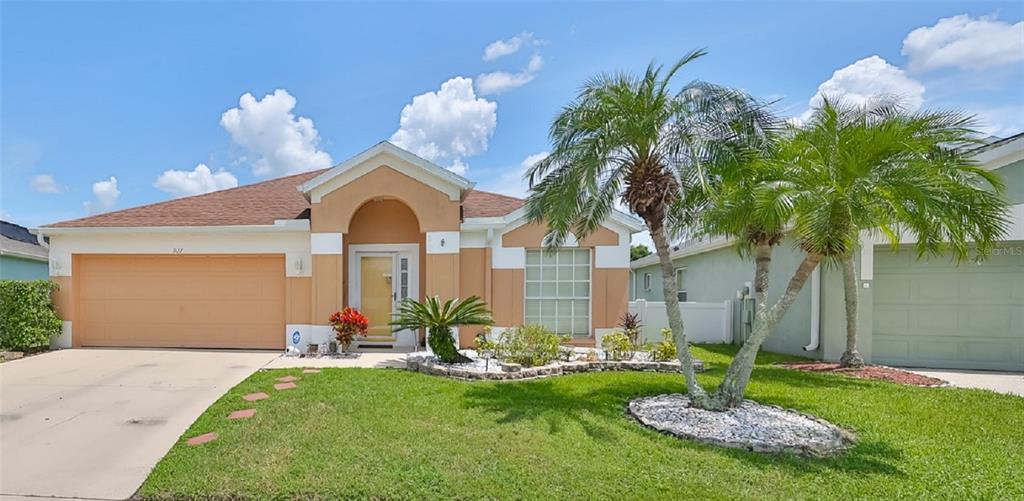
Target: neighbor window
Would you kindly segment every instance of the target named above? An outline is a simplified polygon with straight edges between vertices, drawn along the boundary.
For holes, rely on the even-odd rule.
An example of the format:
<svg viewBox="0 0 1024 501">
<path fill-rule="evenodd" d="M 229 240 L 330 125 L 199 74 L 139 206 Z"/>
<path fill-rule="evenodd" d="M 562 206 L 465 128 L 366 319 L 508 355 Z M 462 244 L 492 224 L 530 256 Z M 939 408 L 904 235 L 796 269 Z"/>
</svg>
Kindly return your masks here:
<svg viewBox="0 0 1024 501">
<path fill-rule="evenodd" d="M 687 291 L 685 283 L 685 280 L 687 268 L 678 268 L 675 270 L 676 276 L 677 296 L 679 302 L 687 302 Z"/>
<path fill-rule="evenodd" d="M 552 252 L 530 250 L 526 252 L 525 285 L 525 323 L 542 325 L 557 333 L 583 337 L 589 336 L 590 288 L 590 270 L 591 258 L 589 250 L 573 249 L 562 249 Z"/>
<path fill-rule="evenodd" d="M 643 288 L 646 292 L 651 290 L 651 280 L 652 276 L 651 273 L 644 273 L 643 278 Z"/>
</svg>

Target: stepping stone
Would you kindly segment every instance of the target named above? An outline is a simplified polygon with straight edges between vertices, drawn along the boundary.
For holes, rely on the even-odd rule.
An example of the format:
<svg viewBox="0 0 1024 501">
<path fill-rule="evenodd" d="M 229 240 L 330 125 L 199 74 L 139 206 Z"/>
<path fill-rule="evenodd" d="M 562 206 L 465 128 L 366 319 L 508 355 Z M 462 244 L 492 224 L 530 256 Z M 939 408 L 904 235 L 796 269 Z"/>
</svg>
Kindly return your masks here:
<svg viewBox="0 0 1024 501">
<path fill-rule="evenodd" d="M 309 369 L 304 369 L 302 372 L 305 374 L 313 374 L 322 372 L 319 370 L 321 369 L 316 369 L 308 368 Z"/>
<path fill-rule="evenodd" d="M 286 376 L 275 379 L 279 382 L 284 383 L 285 383 L 297 381 L 301 379 L 297 377 L 289 375 L 290 376 Z"/>
<path fill-rule="evenodd" d="M 297 387 L 295 383 L 291 382 L 288 382 L 284 383 L 279 383 L 274 385 L 274 388 L 278 390 L 285 390 L 292 389 Z"/>
<path fill-rule="evenodd" d="M 247 419 L 253 417 L 256 412 L 256 409 L 245 409 L 232 412 L 228 417 L 228 419 L 235 420 L 243 419 Z"/>
<path fill-rule="evenodd" d="M 243 398 L 244 400 L 252 402 L 261 400 L 269 398 L 269 395 L 263 392 L 257 392 L 259 393 L 254 393 L 246 395 Z"/>
<path fill-rule="evenodd" d="M 210 432 L 188 439 L 187 444 L 191 446 L 199 445 L 216 440 L 218 438 L 218 434 L 214 432 Z"/>
</svg>

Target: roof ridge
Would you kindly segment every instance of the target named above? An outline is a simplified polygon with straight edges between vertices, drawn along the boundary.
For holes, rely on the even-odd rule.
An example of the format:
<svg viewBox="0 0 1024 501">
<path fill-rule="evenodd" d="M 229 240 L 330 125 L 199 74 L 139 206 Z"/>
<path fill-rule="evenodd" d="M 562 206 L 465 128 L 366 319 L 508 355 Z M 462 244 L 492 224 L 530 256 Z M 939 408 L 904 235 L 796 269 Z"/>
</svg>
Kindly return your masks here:
<svg viewBox="0 0 1024 501">
<path fill-rule="evenodd" d="M 249 189 L 275 182 L 283 181 L 295 177 L 313 174 L 314 177 L 330 168 L 325 169 L 318 169 L 265 180 L 257 182 L 220 190 L 150 203 L 82 217 L 57 222 L 45 225 L 42 227 L 49 227 L 58 224 L 72 223 L 85 221 L 96 217 L 112 215 L 135 210 L 155 207 L 163 205 L 175 203 L 185 200 L 192 200 L 216 195 L 219 196 L 229 192 L 233 192 L 245 189 Z"/>
<path fill-rule="evenodd" d="M 504 198 L 517 201 L 521 201 L 525 202 L 525 199 L 520 198 L 504 194 L 473 188 L 469 190 L 473 191 L 486 194 Z"/>
</svg>

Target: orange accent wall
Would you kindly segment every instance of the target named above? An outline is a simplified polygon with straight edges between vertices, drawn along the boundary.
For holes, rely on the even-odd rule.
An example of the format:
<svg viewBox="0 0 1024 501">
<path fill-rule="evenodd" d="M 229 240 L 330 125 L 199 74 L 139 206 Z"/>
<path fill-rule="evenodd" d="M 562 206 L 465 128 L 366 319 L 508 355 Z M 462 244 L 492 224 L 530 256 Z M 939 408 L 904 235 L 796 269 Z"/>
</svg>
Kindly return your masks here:
<svg viewBox="0 0 1024 501">
<path fill-rule="evenodd" d="M 313 281 L 312 277 L 286 277 L 286 323 L 293 324 L 311 324 L 312 306 L 312 293 Z"/>
<path fill-rule="evenodd" d="M 311 323 L 317 325 L 326 325 L 329 317 L 333 312 L 342 309 L 342 286 L 343 282 L 342 255 L 313 255 L 312 302 L 312 316 Z"/>
<path fill-rule="evenodd" d="M 381 197 L 399 200 L 409 207 L 416 216 L 419 231 L 457 231 L 460 225 L 459 202 L 450 200 L 447 195 L 387 166 L 382 166 L 323 196 L 320 202 L 311 204 L 311 227 L 313 232 L 334 232 L 349 233 L 349 226 L 353 215 L 365 202 Z"/>
<path fill-rule="evenodd" d="M 543 246 L 543 238 L 548 232 L 547 226 L 539 223 L 528 223 L 504 234 L 502 238 L 502 247 L 516 247 L 537 248 Z M 618 245 L 619 234 L 605 227 L 600 227 L 597 231 L 578 243 L 582 247 L 586 247 Z"/>
<path fill-rule="evenodd" d="M 57 313 L 60 318 L 65 321 L 74 321 L 74 293 L 72 277 L 62 276 L 54 276 L 49 279 L 59 286 L 59 290 L 52 293 L 52 299 Z"/>
<path fill-rule="evenodd" d="M 381 200 L 370 200 L 358 208 L 349 224 L 348 233 L 344 239 L 345 243 L 358 244 L 411 243 L 415 243 L 421 238 L 416 216 L 410 208 L 401 201 L 393 199 L 383 199 Z"/>
<path fill-rule="evenodd" d="M 460 291 L 459 254 L 426 254 L 426 271 L 425 296 L 432 296 L 436 295 L 442 300 L 459 297 Z"/>
<path fill-rule="evenodd" d="M 491 304 L 495 325 L 503 327 L 517 326 L 524 322 L 524 269 L 492 269 L 492 297 Z"/>
<path fill-rule="evenodd" d="M 490 272 L 488 248 L 463 248 L 460 253 L 460 292 L 459 297 L 464 298 L 478 296 L 486 302 L 489 298 L 489 281 L 488 276 Z M 459 334 L 460 345 L 464 347 L 471 347 L 476 335 L 482 331 L 482 327 L 476 326 L 461 327 Z"/>
<path fill-rule="evenodd" d="M 592 328 L 611 328 L 616 326 L 621 315 L 628 310 L 628 292 L 629 268 L 592 268 Z"/>
<path fill-rule="evenodd" d="M 281 255 L 77 255 L 74 264 L 76 310 L 73 331 L 73 345 L 80 346 L 191 347 L 284 349 L 285 299 L 285 258 Z"/>
</svg>

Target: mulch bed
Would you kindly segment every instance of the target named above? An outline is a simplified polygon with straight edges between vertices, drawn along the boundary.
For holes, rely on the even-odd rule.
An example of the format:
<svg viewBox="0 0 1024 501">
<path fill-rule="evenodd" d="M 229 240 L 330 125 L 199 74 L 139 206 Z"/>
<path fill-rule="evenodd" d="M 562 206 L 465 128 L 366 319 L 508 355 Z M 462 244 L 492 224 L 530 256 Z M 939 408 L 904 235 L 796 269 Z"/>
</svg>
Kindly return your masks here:
<svg viewBox="0 0 1024 501">
<path fill-rule="evenodd" d="M 784 367 L 796 370 L 811 372 L 825 372 L 841 374 L 857 378 L 886 381 L 899 384 L 928 387 L 942 386 L 949 385 L 946 381 L 913 373 L 903 370 L 890 367 L 874 365 L 867 365 L 862 368 L 841 368 L 838 363 L 816 362 L 797 362 L 780 364 Z"/>
</svg>

